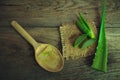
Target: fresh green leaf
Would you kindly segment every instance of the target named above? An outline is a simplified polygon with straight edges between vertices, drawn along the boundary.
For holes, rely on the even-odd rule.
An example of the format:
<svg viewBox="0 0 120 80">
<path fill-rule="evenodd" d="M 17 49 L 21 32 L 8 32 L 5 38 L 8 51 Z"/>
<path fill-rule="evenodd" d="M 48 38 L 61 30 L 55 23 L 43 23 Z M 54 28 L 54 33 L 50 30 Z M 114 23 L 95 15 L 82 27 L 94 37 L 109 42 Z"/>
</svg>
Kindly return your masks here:
<svg viewBox="0 0 120 80">
<path fill-rule="evenodd" d="M 74 46 L 75 48 L 79 47 L 80 44 L 87 38 L 87 34 L 83 34 L 79 36 L 75 41 Z"/>
<path fill-rule="evenodd" d="M 81 48 L 84 49 L 88 47 L 94 43 L 95 43 L 96 39 L 92 39 L 94 38 L 90 39 L 85 42 L 84 43 Z"/>
<path fill-rule="evenodd" d="M 81 13 L 79 13 L 80 19 L 86 26 L 89 30 L 91 29 L 88 24 L 86 20 Z"/>
<path fill-rule="evenodd" d="M 96 51 L 95 56 L 93 60 L 93 63 L 91 67 L 97 70 L 104 71 L 102 72 L 107 72 L 107 64 L 108 50 L 106 42 L 106 38 L 105 27 L 105 14 L 106 4 L 106 0 L 104 0 L 103 6 L 102 9 L 102 16 L 100 29 L 100 33 L 99 37 L 98 44 Z"/>
<path fill-rule="evenodd" d="M 83 18 L 82 14 L 79 14 L 79 18 L 77 22 L 76 23 L 77 25 L 84 34 L 85 35 L 80 36 L 75 40 L 74 47 L 78 47 L 87 37 L 87 36 L 93 40 L 94 38 L 95 40 L 95 36 L 94 33 L 91 28 L 88 24 L 84 17 Z M 88 47 L 91 43 L 92 45 L 92 41 L 91 40 L 87 42 L 86 43 L 84 47 L 83 45 L 83 48 Z M 82 40 L 82 38 L 83 38 L 83 39 Z M 88 43 L 88 44 L 87 45 L 87 43 Z"/>
<path fill-rule="evenodd" d="M 93 31 L 89 25 L 86 20 L 82 15 L 83 14 L 79 14 L 79 18 L 77 22 L 78 27 L 84 32 L 82 33 L 89 34 L 87 35 L 91 38 L 95 38 L 94 32 Z"/>
<path fill-rule="evenodd" d="M 84 34 L 86 34 L 90 31 L 89 30 L 84 23 L 80 20 L 76 22 L 77 25 Z"/>
</svg>

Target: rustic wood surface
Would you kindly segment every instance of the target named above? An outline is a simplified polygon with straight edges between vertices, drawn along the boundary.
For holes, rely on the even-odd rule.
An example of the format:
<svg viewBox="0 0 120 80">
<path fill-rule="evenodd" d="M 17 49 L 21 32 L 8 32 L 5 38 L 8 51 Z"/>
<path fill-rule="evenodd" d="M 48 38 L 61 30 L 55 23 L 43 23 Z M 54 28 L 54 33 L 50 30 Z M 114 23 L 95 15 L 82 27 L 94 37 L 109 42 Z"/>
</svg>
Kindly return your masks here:
<svg viewBox="0 0 120 80">
<path fill-rule="evenodd" d="M 120 80 L 120 0 L 107 0 L 107 10 L 106 25 L 106 29 L 108 44 L 109 49 L 108 64 L 108 72 L 106 73 L 100 72 L 92 69 L 90 66 L 94 55 L 90 56 L 86 58 L 82 58 L 78 60 L 73 60 L 65 61 L 65 65 L 63 70 L 61 72 L 55 73 L 51 73 L 44 70 L 40 67 L 39 67 L 34 58 L 34 51 L 31 45 L 30 45 L 12 28 L 10 24 L 11 20 L 16 20 L 27 30 L 29 34 L 33 36 L 38 42 L 49 43 L 55 46 L 61 50 L 61 46 L 59 30 L 59 26 L 63 23 L 72 22 L 76 20 L 76 15 L 78 12 L 82 12 L 88 20 L 89 19 L 95 22 L 98 28 L 99 28 L 100 15 L 101 9 L 101 0 L 1 0 L 0 3 L 0 80 L 53 80 Z"/>
</svg>

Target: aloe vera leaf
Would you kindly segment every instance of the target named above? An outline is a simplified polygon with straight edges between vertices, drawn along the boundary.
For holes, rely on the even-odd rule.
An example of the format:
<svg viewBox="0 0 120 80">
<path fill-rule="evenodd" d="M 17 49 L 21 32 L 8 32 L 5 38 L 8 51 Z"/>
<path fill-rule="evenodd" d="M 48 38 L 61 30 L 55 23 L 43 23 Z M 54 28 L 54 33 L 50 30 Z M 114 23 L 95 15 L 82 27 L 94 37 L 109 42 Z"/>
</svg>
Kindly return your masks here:
<svg viewBox="0 0 120 80">
<path fill-rule="evenodd" d="M 85 34 L 86 34 L 90 31 L 89 30 L 81 20 L 80 20 L 76 22 L 77 25 L 81 31 Z"/>
<path fill-rule="evenodd" d="M 99 36 L 98 45 L 96 51 L 95 56 L 93 60 L 92 66 L 91 67 L 97 70 L 104 71 L 102 72 L 107 72 L 107 61 L 108 53 L 108 49 L 106 41 L 105 25 L 105 14 L 106 4 L 106 0 L 104 0 L 102 10 L 102 17 L 101 21 L 100 32 Z"/>
<path fill-rule="evenodd" d="M 80 18 L 89 30 L 91 29 L 88 24 L 87 22 L 81 13 L 79 13 Z"/>
<path fill-rule="evenodd" d="M 84 49 L 88 47 L 94 43 L 95 43 L 96 39 L 92 39 L 94 38 L 90 39 L 83 43 L 82 47 L 80 48 Z"/>
<path fill-rule="evenodd" d="M 87 33 L 90 38 L 95 38 L 94 32 L 93 31 L 89 25 L 86 20 L 83 16 L 83 15 L 79 13 L 79 20 L 84 26 L 83 27 L 86 29 L 85 33 Z M 83 28 L 82 30 L 84 30 Z M 81 26 L 81 27 L 82 27 L 82 26 Z"/>
<path fill-rule="evenodd" d="M 80 44 L 87 38 L 87 34 L 83 34 L 78 37 L 77 38 L 75 41 L 74 46 L 75 48 L 79 47 Z"/>
</svg>

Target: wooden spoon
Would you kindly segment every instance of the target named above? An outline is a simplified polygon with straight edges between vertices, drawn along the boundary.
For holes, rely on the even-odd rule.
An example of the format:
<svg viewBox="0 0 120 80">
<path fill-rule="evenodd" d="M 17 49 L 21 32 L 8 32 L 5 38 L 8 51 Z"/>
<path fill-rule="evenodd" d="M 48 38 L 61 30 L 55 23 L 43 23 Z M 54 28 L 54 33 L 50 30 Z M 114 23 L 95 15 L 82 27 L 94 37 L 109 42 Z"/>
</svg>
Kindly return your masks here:
<svg viewBox="0 0 120 80">
<path fill-rule="evenodd" d="M 19 25 L 16 21 L 12 21 L 11 23 L 14 28 L 29 42 L 34 48 L 35 52 L 35 58 L 38 64 L 43 68 L 48 71 L 52 72 L 56 72 L 61 71 L 64 65 L 64 61 L 62 56 L 59 50 L 55 47 L 49 44 L 45 44 L 39 43 L 34 40 L 22 27 L 22 26 Z"/>
</svg>

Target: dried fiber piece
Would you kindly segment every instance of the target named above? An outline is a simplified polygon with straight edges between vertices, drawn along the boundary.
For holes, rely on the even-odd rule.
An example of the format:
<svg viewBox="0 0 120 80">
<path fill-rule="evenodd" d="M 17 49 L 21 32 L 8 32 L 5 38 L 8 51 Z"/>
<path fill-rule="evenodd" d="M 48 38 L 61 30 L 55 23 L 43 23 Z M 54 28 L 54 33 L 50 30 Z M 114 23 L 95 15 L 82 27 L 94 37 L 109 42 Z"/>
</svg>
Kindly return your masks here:
<svg viewBox="0 0 120 80">
<path fill-rule="evenodd" d="M 77 59 L 81 57 L 86 57 L 90 55 L 94 54 L 96 46 L 96 43 L 92 44 L 92 45 L 85 49 L 78 48 L 74 48 L 73 45 L 76 38 L 82 34 L 83 34 L 78 28 L 75 24 L 76 23 L 65 23 L 67 24 L 62 24 L 64 25 L 60 26 L 60 31 L 61 37 L 62 47 L 63 57 L 67 59 L 68 61 L 71 57 L 73 59 Z M 95 23 L 91 23 L 91 22 L 87 20 L 88 23 L 93 30 L 96 38 L 97 38 L 97 30 L 95 25 L 93 24 Z"/>
</svg>

